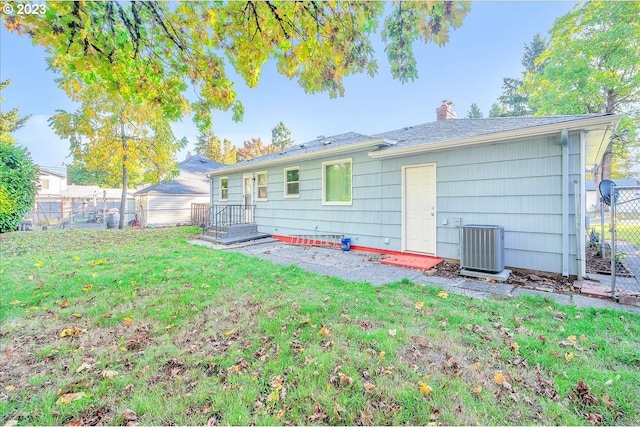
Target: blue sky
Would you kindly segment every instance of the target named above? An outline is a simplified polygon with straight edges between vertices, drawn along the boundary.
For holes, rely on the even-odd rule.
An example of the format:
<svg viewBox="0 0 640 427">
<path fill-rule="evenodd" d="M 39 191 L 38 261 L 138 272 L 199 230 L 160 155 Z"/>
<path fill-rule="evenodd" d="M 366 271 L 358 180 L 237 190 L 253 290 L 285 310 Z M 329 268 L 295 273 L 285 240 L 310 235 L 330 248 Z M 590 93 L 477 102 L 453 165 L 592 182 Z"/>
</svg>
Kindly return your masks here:
<svg viewBox="0 0 640 427">
<path fill-rule="evenodd" d="M 522 72 L 521 61 L 525 46 L 537 32 L 546 37 L 556 19 L 571 10 L 575 2 L 562 1 L 542 2 L 496 1 L 475 1 L 461 28 L 451 32 L 449 43 L 442 47 L 418 43 L 414 46 L 420 76 L 416 81 L 404 84 L 392 79 L 379 34 L 374 39 L 379 67 L 378 74 L 373 78 L 366 75 L 352 76 L 345 80 L 345 97 L 332 99 L 326 94 L 307 95 L 296 83 L 277 73 L 274 65 L 269 63 L 264 67 L 258 87 L 251 89 L 239 80 L 235 86 L 245 108 L 244 122 L 234 123 L 229 112 L 214 112 L 214 133 L 240 146 L 244 140 L 259 136 L 266 144 L 271 142 L 271 129 L 282 120 L 291 131 L 295 142 L 306 142 L 322 134 L 327 136 L 352 131 L 368 135 L 435 120 L 435 110 L 444 99 L 453 101 L 458 117 L 464 117 L 474 101 L 485 115 L 501 93 L 502 79 L 506 77 L 520 77 Z M 3 91 L 2 111 L 18 106 L 21 115 L 32 114 L 25 127 L 16 133 L 17 141 L 29 149 L 35 162 L 42 166 L 59 167 L 68 162 L 68 142 L 59 139 L 47 125 L 47 119 L 59 109 L 73 111 L 74 106 L 54 82 L 55 74 L 47 70 L 43 48 L 33 46 L 27 37 L 8 33 L 1 25 L 0 34 L 0 80 L 11 79 L 12 85 Z M 187 150 L 192 150 L 198 131 L 187 118 L 173 127 L 177 138 L 186 136 L 190 142 L 188 148 L 178 154 L 178 160 L 183 160 Z"/>
</svg>

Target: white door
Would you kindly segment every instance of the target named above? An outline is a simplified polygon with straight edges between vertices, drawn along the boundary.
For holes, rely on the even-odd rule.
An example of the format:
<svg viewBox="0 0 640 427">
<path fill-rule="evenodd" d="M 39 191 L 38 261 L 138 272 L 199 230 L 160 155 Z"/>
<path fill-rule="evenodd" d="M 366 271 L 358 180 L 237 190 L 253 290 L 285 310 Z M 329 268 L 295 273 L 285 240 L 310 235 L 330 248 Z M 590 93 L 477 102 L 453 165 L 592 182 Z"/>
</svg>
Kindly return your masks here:
<svg viewBox="0 0 640 427">
<path fill-rule="evenodd" d="M 406 251 L 416 252 L 435 255 L 436 251 L 436 181 L 435 164 L 406 167 L 404 169 L 404 239 Z"/>
<path fill-rule="evenodd" d="M 253 223 L 254 220 L 253 215 L 254 214 L 253 210 L 254 178 L 253 174 L 247 174 L 243 176 L 243 194 L 244 216 L 244 223 Z"/>
</svg>

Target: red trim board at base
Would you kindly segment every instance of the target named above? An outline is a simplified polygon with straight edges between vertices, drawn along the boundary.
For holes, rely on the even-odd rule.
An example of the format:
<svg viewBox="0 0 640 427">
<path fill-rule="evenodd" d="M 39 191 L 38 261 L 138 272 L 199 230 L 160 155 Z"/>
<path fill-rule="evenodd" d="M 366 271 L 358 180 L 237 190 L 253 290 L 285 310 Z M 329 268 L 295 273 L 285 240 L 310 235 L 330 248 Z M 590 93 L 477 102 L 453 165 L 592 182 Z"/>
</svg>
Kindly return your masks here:
<svg viewBox="0 0 640 427">
<path fill-rule="evenodd" d="M 352 245 L 350 250 L 376 253 L 390 256 L 379 261 L 383 264 L 417 269 L 426 271 L 443 261 L 443 258 L 426 255 L 413 254 L 397 251 L 366 247 L 364 246 Z M 284 243 L 291 244 L 293 243 L 294 238 L 288 236 L 272 235 L 271 237 Z M 330 243 L 318 241 L 314 241 L 314 244 L 329 246 L 335 246 L 340 247 L 340 244 L 332 245 Z"/>
</svg>

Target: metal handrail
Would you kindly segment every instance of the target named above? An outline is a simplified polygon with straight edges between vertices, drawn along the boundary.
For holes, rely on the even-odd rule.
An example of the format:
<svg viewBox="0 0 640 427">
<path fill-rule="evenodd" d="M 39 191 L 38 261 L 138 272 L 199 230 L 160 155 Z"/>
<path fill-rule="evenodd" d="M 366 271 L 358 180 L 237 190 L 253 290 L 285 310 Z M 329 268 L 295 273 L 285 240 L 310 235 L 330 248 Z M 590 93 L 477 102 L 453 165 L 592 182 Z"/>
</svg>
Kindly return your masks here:
<svg viewBox="0 0 640 427">
<path fill-rule="evenodd" d="M 212 205 L 209 217 L 210 220 L 208 226 L 218 230 L 221 228 L 241 224 L 255 224 L 255 205 Z"/>
</svg>

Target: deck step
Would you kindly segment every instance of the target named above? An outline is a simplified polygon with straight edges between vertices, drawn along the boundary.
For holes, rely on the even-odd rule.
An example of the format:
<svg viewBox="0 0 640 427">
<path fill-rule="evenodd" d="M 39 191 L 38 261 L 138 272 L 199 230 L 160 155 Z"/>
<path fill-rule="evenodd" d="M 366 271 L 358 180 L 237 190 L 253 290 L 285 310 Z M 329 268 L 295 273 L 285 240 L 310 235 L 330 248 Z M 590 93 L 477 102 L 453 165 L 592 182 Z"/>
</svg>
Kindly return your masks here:
<svg viewBox="0 0 640 427">
<path fill-rule="evenodd" d="M 270 238 L 272 234 L 256 232 L 242 235 L 234 236 L 222 236 L 218 237 L 208 234 L 204 234 L 200 236 L 200 240 L 218 244 L 227 245 L 261 239 L 266 238 Z"/>
</svg>

